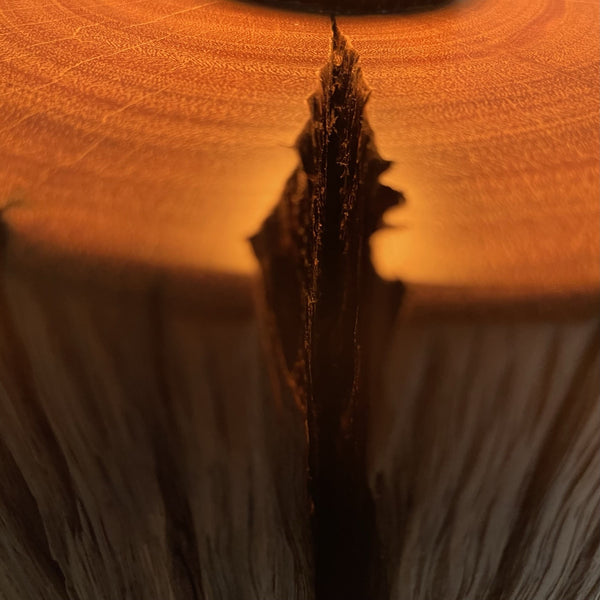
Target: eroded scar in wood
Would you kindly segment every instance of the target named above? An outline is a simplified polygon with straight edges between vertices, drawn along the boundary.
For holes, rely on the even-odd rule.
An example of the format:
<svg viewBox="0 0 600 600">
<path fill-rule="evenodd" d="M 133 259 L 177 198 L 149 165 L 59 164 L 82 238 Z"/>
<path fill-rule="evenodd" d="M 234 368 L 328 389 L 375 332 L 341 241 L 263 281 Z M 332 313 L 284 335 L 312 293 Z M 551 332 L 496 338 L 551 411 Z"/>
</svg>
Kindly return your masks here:
<svg viewBox="0 0 600 600">
<path fill-rule="evenodd" d="M 295 143 L 301 160 L 289 178 L 278 204 L 251 241 L 261 267 L 272 348 L 278 361 L 281 381 L 288 386 L 301 410 L 305 411 L 308 446 L 309 494 L 311 501 L 316 600 L 365 600 L 385 595 L 386 585 L 377 537 L 374 504 L 367 482 L 367 432 L 373 368 L 380 355 L 380 340 L 400 302 L 403 288 L 401 282 L 385 282 L 378 277 L 371 263 L 369 238 L 381 225 L 384 211 L 405 201 L 401 193 L 379 183 L 379 177 L 391 164 L 379 155 L 364 111 L 370 91 L 362 74 L 359 56 L 333 20 L 330 58 L 319 74 L 319 88 L 309 99 L 310 118 Z"/>
</svg>

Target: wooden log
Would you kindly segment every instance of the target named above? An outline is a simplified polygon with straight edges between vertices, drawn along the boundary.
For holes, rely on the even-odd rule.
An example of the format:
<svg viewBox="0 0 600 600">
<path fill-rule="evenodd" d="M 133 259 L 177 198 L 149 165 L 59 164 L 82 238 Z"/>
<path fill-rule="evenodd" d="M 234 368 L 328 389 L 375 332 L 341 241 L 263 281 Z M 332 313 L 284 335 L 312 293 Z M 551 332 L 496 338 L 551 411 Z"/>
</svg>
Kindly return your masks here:
<svg viewBox="0 0 600 600">
<path fill-rule="evenodd" d="M 6 484 L 0 488 L 0 597 L 10 599 L 310 599 L 323 597 L 315 583 L 316 532 L 310 419 L 274 351 L 266 287 L 249 241 L 270 213 L 299 159 L 293 144 L 310 115 L 305 99 L 319 88 L 315 73 L 330 61 L 330 18 L 231 2 L 99 3 L 71 0 L 45 5 L 7 2 L 0 6 L 4 26 L 0 78 L 0 258 L 0 471 Z M 414 15 L 340 17 L 337 23 L 356 51 L 371 95 L 366 111 L 381 156 L 395 162 L 380 181 L 403 194 L 407 204 L 385 215 L 389 227 L 374 234 L 370 246 L 377 275 L 404 283 L 407 294 L 398 310 L 384 291 L 369 301 L 370 327 L 359 352 L 367 367 L 364 462 L 352 474 L 374 502 L 374 544 L 356 576 L 386 580 L 370 598 L 596 599 L 600 583 L 599 354 L 598 197 L 597 4 L 580 2 L 470 0 Z"/>
</svg>

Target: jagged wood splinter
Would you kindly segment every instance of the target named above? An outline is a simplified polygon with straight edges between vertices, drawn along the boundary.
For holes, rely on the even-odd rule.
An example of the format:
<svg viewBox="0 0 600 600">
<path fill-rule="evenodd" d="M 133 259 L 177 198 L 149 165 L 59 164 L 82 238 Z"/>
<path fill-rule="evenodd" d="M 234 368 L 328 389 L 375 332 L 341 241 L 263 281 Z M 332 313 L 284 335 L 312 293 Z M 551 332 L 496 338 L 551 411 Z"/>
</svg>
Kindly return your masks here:
<svg viewBox="0 0 600 600">
<path fill-rule="evenodd" d="M 375 325 L 373 297 L 385 296 L 392 313 L 398 305 L 403 285 L 379 280 L 370 262 L 369 237 L 379 227 L 384 211 L 404 200 L 402 194 L 379 183 L 379 176 L 391 165 L 377 153 L 364 110 L 370 93 L 359 66 L 359 56 L 333 21 L 332 54 L 320 73 L 320 89 L 309 98 L 311 117 L 296 142 L 301 162 L 288 180 L 279 203 L 251 242 L 261 265 L 273 348 L 279 356 L 281 377 L 307 415 L 309 490 L 313 505 L 313 535 L 316 595 L 317 600 L 374 598 L 386 584 L 379 570 L 373 501 L 367 485 L 366 466 L 366 438 L 370 384 L 367 377 L 378 351 L 370 341 Z M 383 312 L 379 301 L 378 323 Z"/>
</svg>

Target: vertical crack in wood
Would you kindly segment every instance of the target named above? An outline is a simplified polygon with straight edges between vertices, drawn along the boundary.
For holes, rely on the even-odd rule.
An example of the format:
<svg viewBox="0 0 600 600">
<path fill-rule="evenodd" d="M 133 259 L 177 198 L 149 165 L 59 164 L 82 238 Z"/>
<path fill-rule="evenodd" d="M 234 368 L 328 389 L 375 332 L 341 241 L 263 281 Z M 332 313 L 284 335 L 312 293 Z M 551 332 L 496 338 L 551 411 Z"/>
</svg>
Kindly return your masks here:
<svg viewBox="0 0 600 600">
<path fill-rule="evenodd" d="M 367 481 L 367 436 L 368 410 L 374 382 L 370 376 L 381 353 L 381 343 L 400 302 L 403 287 L 399 282 L 386 283 L 377 276 L 370 261 L 369 236 L 380 227 L 384 211 L 404 201 L 402 194 L 379 183 L 379 176 L 391 165 L 378 154 L 364 111 L 369 95 L 356 52 L 334 22 L 330 59 L 320 72 L 320 89 L 309 98 L 311 117 L 296 142 L 301 162 L 288 180 L 280 201 L 251 242 L 261 266 L 273 352 L 279 361 L 281 377 L 306 415 L 308 446 L 309 492 L 311 496 L 316 596 L 317 600 L 364 600 L 384 596 L 386 587 L 377 542 L 374 503 Z"/>
</svg>

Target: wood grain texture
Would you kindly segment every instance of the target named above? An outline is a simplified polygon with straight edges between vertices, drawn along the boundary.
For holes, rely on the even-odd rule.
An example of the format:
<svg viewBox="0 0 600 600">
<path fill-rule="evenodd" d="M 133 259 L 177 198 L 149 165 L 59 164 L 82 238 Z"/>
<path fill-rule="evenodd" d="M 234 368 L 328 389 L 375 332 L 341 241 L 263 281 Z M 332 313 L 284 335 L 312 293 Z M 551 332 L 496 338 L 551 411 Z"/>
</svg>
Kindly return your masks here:
<svg viewBox="0 0 600 600">
<path fill-rule="evenodd" d="M 512 2 L 472 0 L 453 3 L 436 11 L 402 17 L 339 18 L 340 25 L 360 53 L 365 74 L 373 90 L 368 111 L 382 154 L 396 162 L 384 181 L 406 193 L 407 205 L 388 221 L 403 228 L 380 234 L 375 254 L 380 272 L 388 277 L 400 277 L 410 282 L 494 289 L 489 297 L 561 294 L 563 290 L 597 291 L 599 282 L 598 257 L 600 234 L 597 199 L 600 193 L 599 176 L 599 3 L 567 0 Z"/>
<path fill-rule="evenodd" d="M 418 325 L 405 316 L 397 323 L 379 381 L 379 401 L 372 406 L 370 479 L 378 510 L 380 532 L 385 548 L 385 561 L 392 586 L 391 598 L 418 600 L 598 600 L 600 594 L 600 322 L 597 316 L 568 323 L 494 320 L 474 323 L 468 319 L 448 320 L 431 319 Z"/>
<path fill-rule="evenodd" d="M 88 257 L 89 261 L 135 262 L 168 269 L 190 268 L 229 273 L 250 273 L 256 268 L 247 238 L 256 231 L 273 204 L 296 160 L 291 146 L 306 117 L 305 99 L 314 89 L 315 73 L 328 56 L 329 22 L 327 17 L 292 15 L 231 2 L 183 0 L 168 3 L 142 2 L 99 3 L 91 0 L 27 5 L 10 1 L 0 3 L 1 48 L 0 53 L 0 203 L 17 198 L 23 202 L 5 215 L 19 240 L 26 246 L 41 246 L 41 251 Z"/>
<path fill-rule="evenodd" d="M 0 306 L 0 597 L 4 600 L 176 600 L 285 598 L 303 600 L 313 598 L 305 474 L 304 419 L 291 400 L 271 393 L 256 320 L 252 315 L 210 311 L 166 298 L 158 285 L 135 291 L 110 291 L 57 284 L 39 272 L 16 276 L 4 273 Z"/>
<path fill-rule="evenodd" d="M 314 89 L 317 71 L 328 57 L 329 19 L 226 1 L 120 2 L 106 3 L 72 0 L 44 4 L 6 0 L 0 4 L 2 39 L 0 70 L 0 201 L 24 200 L 3 215 L 24 249 L 39 246 L 44 253 L 63 251 L 93 261 L 106 258 L 164 267 L 248 274 L 256 269 L 247 240 L 273 206 L 296 161 L 292 145 L 307 116 L 305 100 Z M 507 4 L 498 0 L 465 0 L 431 12 L 380 17 L 341 17 L 340 25 L 360 53 L 366 79 L 373 91 L 368 111 L 382 155 L 396 163 L 384 181 L 406 194 L 407 206 L 389 220 L 402 228 L 381 233 L 375 242 L 375 259 L 381 274 L 408 282 L 449 287 L 488 291 L 486 298 L 598 293 L 597 248 L 600 242 L 596 201 L 600 187 L 598 163 L 598 4 L 582 0 L 521 0 Z"/>
<path fill-rule="evenodd" d="M 221 0 L 0 2 L 0 476 L 7 484 L 0 487 L 0 597 L 10 600 L 237 599 L 312 600 L 314 586 L 306 482 L 306 435 L 303 417 L 284 386 L 270 385 L 274 359 L 261 349 L 263 308 L 254 287 L 257 268 L 248 240 L 271 210 L 298 159 L 292 146 L 309 113 L 305 103 L 329 49 L 329 19 Z M 382 182 L 403 191 L 408 202 L 372 244 L 379 275 L 402 278 L 412 299 L 401 311 L 381 371 L 373 365 L 368 473 L 377 508 L 392 599 L 598 600 L 599 560 L 598 294 L 598 4 L 584 0 L 463 0 L 424 14 L 340 19 L 340 27 L 360 53 L 364 77 L 373 90 L 367 112 L 383 157 L 396 162 Z"/>
</svg>

